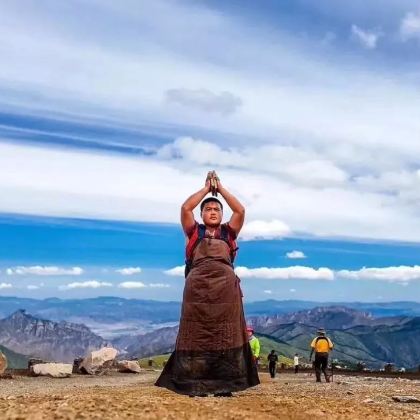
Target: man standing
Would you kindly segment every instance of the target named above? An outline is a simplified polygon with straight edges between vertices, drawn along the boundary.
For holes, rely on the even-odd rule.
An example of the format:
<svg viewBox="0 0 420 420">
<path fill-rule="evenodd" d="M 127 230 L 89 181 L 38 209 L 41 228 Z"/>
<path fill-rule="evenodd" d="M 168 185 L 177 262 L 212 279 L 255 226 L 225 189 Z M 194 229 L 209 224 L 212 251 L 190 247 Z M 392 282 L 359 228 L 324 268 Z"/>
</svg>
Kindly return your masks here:
<svg viewBox="0 0 420 420">
<path fill-rule="evenodd" d="M 253 327 L 248 326 L 247 329 L 248 338 L 252 353 L 254 362 L 257 367 L 258 363 L 260 351 L 260 343 L 258 338 L 254 335 L 254 331 Z"/>
<path fill-rule="evenodd" d="M 222 397 L 232 396 L 232 392 L 240 391 L 259 384 L 259 378 L 247 336 L 240 284 L 233 268 L 234 258 L 237 252 L 236 239 L 244 223 L 245 210 L 241 203 L 223 185 L 213 171 L 207 178 L 204 187 L 190 196 L 181 207 L 181 222 L 186 240 L 186 276 L 180 322 L 175 348 L 156 383 L 157 386 L 164 387 L 177 393 L 192 396 L 204 396 L 210 394 Z M 223 204 L 214 196 L 205 198 L 209 192 L 220 194 L 232 212 L 230 219 L 227 223 L 223 223 Z M 193 210 L 199 205 L 202 224 L 195 220 Z"/>
<path fill-rule="evenodd" d="M 278 361 L 278 357 L 274 350 L 271 350 L 271 352 L 267 357 L 267 359 L 269 363 L 269 370 L 271 378 L 275 378 L 276 372 L 276 365 Z"/>
<path fill-rule="evenodd" d="M 294 366 L 295 374 L 297 374 L 299 370 L 299 357 L 297 352 L 294 357 Z"/>
<path fill-rule="evenodd" d="M 314 364 L 316 376 L 316 382 L 321 382 L 321 371 L 323 371 L 326 382 L 330 382 L 329 377 L 326 371 L 328 364 L 328 360 L 329 354 L 333 348 L 333 344 L 331 340 L 327 337 L 324 329 L 320 328 L 317 332 L 318 336 L 313 339 L 311 343 L 311 352 L 309 360 L 311 361 L 313 353 L 315 352 L 315 359 Z"/>
</svg>

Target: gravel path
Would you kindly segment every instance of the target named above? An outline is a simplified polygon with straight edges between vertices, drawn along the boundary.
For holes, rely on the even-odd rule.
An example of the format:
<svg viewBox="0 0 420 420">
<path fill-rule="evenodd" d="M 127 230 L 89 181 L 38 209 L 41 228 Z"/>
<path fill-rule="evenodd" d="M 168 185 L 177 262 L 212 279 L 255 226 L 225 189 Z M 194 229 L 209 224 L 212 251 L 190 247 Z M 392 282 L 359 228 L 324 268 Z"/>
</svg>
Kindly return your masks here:
<svg viewBox="0 0 420 420">
<path fill-rule="evenodd" d="M 335 382 L 330 384 L 316 384 L 313 377 L 306 374 L 297 375 L 289 374 L 281 374 L 274 381 L 265 374 L 261 374 L 262 385 L 237 394 L 232 398 L 192 398 L 181 396 L 153 386 L 153 382 L 157 376 L 157 372 L 146 372 L 139 375 L 116 374 L 111 376 L 94 377 L 78 376 L 67 379 L 21 378 L 0 381 L 0 419 L 29 420 L 58 419 L 186 419 L 297 419 L 382 419 L 420 419 L 420 404 L 395 403 L 391 397 L 395 395 L 411 395 L 420 399 L 420 381 L 335 376 Z"/>
</svg>

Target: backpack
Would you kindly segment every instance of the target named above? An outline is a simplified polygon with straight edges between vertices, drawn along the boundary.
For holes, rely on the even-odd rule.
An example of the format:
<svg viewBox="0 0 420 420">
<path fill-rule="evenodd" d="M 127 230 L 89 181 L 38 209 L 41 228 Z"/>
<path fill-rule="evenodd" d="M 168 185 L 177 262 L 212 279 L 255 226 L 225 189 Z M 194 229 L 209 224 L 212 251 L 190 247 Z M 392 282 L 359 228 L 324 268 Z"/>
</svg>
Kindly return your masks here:
<svg viewBox="0 0 420 420">
<path fill-rule="evenodd" d="M 206 230 L 206 226 L 203 224 L 197 224 L 190 238 L 186 247 L 185 272 L 185 278 L 187 277 L 191 269 L 192 263 L 192 258 L 194 250 L 205 236 Z M 229 234 L 228 228 L 226 224 L 221 225 L 220 239 L 227 243 L 229 247 L 230 251 L 230 258 L 232 267 L 238 248 L 236 242 Z"/>
<path fill-rule="evenodd" d="M 327 337 L 328 336 L 319 336 L 316 338 L 315 345 L 315 350 L 316 348 L 316 344 L 317 344 L 319 340 L 326 340 L 329 346 L 329 341 Z"/>
</svg>

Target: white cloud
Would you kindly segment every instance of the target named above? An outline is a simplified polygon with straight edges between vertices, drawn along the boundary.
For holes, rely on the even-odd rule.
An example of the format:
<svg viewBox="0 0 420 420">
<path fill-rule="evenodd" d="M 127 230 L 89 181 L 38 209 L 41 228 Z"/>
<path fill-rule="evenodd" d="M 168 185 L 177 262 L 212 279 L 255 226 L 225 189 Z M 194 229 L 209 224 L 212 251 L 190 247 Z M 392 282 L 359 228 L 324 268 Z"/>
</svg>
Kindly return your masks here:
<svg viewBox="0 0 420 420">
<path fill-rule="evenodd" d="M 29 290 L 36 290 L 40 288 L 42 286 L 38 285 L 28 285 L 25 287 Z"/>
<path fill-rule="evenodd" d="M 255 146 L 223 148 L 216 144 L 205 140 L 188 137 L 181 137 L 163 146 L 157 152 L 157 156 L 163 159 L 181 159 L 185 163 L 193 165 L 209 165 L 217 167 L 223 166 L 248 171 L 251 167 L 254 171 L 279 175 L 298 184 L 314 186 L 336 185 L 346 182 L 347 174 L 324 156 L 313 151 L 298 147 L 269 144 Z"/>
<path fill-rule="evenodd" d="M 13 267 L 6 270 L 7 275 L 27 275 L 50 276 L 78 276 L 83 274 L 84 270 L 79 267 L 65 268 L 54 266 L 20 266 L 16 267 Z"/>
<path fill-rule="evenodd" d="M 138 289 L 147 287 L 144 283 L 140 282 L 123 282 L 119 284 L 118 287 L 126 289 Z"/>
<path fill-rule="evenodd" d="M 2 282 L 1 284 L 0 282 L 0 289 L 12 288 L 12 285 L 10 283 L 6 283 Z"/>
<path fill-rule="evenodd" d="M 280 239 L 286 236 L 291 234 L 291 229 L 283 222 L 275 219 L 270 221 L 256 220 L 246 223 L 240 233 L 239 239 L 247 241 L 263 239 L 267 240 L 274 239 Z"/>
<path fill-rule="evenodd" d="M 112 287 L 112 283 L 106 282 L 102 282 L 94 280 L 90 280 L 90 281 L 79 282 L 75 282 L 65 285 L 59 286 L 60 291 L 61 290 L 67 290 L 76 289 L 83 288 L 81 289 L 87 288 L 91 288 L 95 289 L 105 287 Z"/>
<path fill-rule="evenodd" d="M 122 275 L 129 275 L 138 274 L 142 272 L 142 269 L 139 267 L 126 267 L 128 268 L 123 268 L 115 270 L 118 273 Z"/>
<path fill-rule="evenodd" d="M 266 294 L 272 294 L 272 290 L 264 290 L 263 292 Z"/>
<path fill-rule="evenodd" d="M 150 282 L 149 287 L 154 288 L 169 288 L 172 287 L 168 284 L 162 283 L 151 283 Z"/>
<path fill-rule="evenodd" d="M 409 11 L 405 16 L 401 22 L 400 29 L 400 34 L 403 40 L 416 39 L 420 39 L 420 14 L 415 14 Z"/>
<path fill-rule="evenodd" d="M 381 35 L 380 33 L 371 31 L 364 30 L 359 27 L 356 25 L 352 25 L 351 30 L 353 35 L 361 44 L 364 48 L 369 49 L 375 49 L 377 45 L 378 40 Z"/>
<path fill-rule="evenodd" d="M 302 251 L 294 250 L 290 252 L 288 252 L 286 253 L 286 257 L 290 259 L 302 259 L 306 258 L 306 256 Z"/>
<path fill-rule="evenodd" d="M 295 293 L 296 291 L 296 289 L 292 288 L 288 290 L 292 293 Z"/>
<path fill-rule="evenodd" d="M 314 50 L 310 37 L 297 37 L 280 28 L 270 33 L 257 22 L 250 26 L 240 18 L 201 6 L 189 7 L 182 3 L 158 0 L 139 3 L 103 1 L 89 4 L 96 22 L 87 24 L 79 17 L 86 14 L 86 2 L 76 7 L 67 7 L 58 2 L 56 9 L 29 2 L 23 10 L 14 2 L 4 3 L 0 17 L 0 57 L 9 57 L 2 65 L 1 89 L 3 102 L 51 117 L 64 111 L 69 119 L 93 122 L 98 116 L 121 126 L 147 121 L 158 133 L 187 132 L 210 133 L 224 148 L 215 143 L 175 142 L 157 156 L 129 158 L 85 152 L 79 153 L 4 144 L 0 145 L 0 212 L 107 219 L 177 222 L 181 200 L 199 188 L 203 175 L 211 164 L 220 168 L 223 182 L 245 202 L 248 214 L 257 221 L 281 220 L 295 232 L 308 232 L 315 235 L 363 237 L 419 241 L 420 233 L 418 202 L 410 194 L 388 194 L 352 181 L 361 174 L 376 178 L 386 171 L 407 170 L 418 163 L 420 130 L 418 82 L 397 69 L 382 68 L 348 55 L 345 49 L 336 55 Z M 230 92 L 244 102 L 228 119 L 217 113 L 188 112 L 161 100 L 167 91 L 181 86 L 185 93 L 205 89 L 211 92 Z M 417 31 L 417 15 L 410 13 L 401 26 L 403 37 L 412 37 Z M 377 41 L 367 33 L 367 46 L 377 45 Z M 104 27 L 119 27 L 119 32 L 103 31 Z M 332 15 L 347 8 L 329 8 Z M 225 51 L 236 51 L 234 59 Z M 122 135 L 117 141 L 127 145 Z"/>
<path fill-rule="evenodd" d="M 242 100 L 238 97 L 230 92 L 213 93 L 207 89 L 194 89 L 180 88 L 178 89 L 170 89 L 166 91 L 166 100 L 170 103 L 176 103 L 191 108 L 200 110 L 204 112 L 210 112 L 219 113 L 222 115 L 229 115 L 235 112 L 242 104 Z"/>
<path fill-rule="evenodd" d="M 386 281 L 392 283 L 406 283 L 420 280 L 420 266 L 414 265 L 416 266 L 396 266 L 377 268 L 372 267 L 368 268 L 365 267 L 359 270 L 342 270 L 336 272 L 337 276 L 344 279 L 359 280 L 375 280 Z"/>
<path fill-rule="evenodd" d="M 164 271 L 164 274 L 171 276 L 182 277 L 184 277 L 185 273 L 185 265 L 183 266 L 177 266 L 175 267 Z"/>
<path fill-rule="evenodd" d="M 240 267 L 236 267 L 235 271 L 240 278 L 256 278 L 267 279 L 290 280 L 325 280 L 329 281 L 334 280 L 334 273 L 331 269 L 322 267 L 317 269 L 311 267 L 299 266 L 293 266 L 289 267 L 270 268 L 266 267 L 254 268 Z"/>
</svg>

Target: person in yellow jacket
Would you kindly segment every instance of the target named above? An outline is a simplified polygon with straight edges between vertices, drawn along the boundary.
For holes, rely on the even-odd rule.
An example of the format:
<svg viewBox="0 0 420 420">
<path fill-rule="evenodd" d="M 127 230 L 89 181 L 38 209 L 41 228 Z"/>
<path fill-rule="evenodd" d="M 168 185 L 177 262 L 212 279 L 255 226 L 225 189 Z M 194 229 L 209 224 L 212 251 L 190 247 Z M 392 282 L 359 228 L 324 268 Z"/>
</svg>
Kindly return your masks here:
<svg viewBox="0 0 420 420">
<path fill-rule="evenodd" d="M 247 328 L 248 338 L 252 353 L 255 364 L 258 365 L 258 363 L 260 352 L 260 343 L 258 338 L 254 335 L 254 331 L 253 327 L 249 326 Z"/>
<path fill-rule="evenodd" d="M 331 340 L 327 337 L 324 329 L 320 328 L 317 332 L 318 335 L 312 340 L 311 345 L 311 351 L 309 360 L 311 361 L 313 353 L 315 352 L 315 359 L 314 364 L 316 376 L 316 382 L 321 382 L 321 371 L 323 372 L 326 382 L 330 382 L 329 376 L 326 371 L 328 364 L 328 360 L 329 354 L 333 348 L 333 344 Z"/>
</svg>

